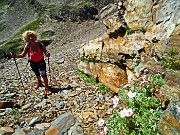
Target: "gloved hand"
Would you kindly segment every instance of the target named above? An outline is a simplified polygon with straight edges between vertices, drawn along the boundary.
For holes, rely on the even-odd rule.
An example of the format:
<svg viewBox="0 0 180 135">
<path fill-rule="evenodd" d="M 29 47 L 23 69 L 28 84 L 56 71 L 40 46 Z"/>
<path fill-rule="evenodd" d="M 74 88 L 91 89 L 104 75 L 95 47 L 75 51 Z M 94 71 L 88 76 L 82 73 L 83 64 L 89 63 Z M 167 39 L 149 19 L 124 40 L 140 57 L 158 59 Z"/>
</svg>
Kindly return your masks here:
<svg viewBox="0 0 180 135">
<path fill-rule="evenodd" d="M 50 57 L 50 53 L 48 52 L 46 52 L 46 56 L 49 57 Z"/>
<path fill-rule="evenodd" d="M 6 56 L 4 56 L 8 59 L 11 59 L 12 58 L 11 54 L 6 54 Z"/>
</svg>

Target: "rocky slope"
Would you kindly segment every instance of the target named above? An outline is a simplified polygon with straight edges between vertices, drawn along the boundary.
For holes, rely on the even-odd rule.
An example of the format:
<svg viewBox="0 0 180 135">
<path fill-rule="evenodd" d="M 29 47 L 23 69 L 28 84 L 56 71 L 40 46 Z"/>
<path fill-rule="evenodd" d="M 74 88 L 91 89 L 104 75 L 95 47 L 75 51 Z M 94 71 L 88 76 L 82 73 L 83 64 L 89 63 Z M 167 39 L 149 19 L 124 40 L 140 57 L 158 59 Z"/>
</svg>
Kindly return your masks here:
<svg viewBox="0 0 180 135">
<path fill-rule="evenodd" d="M 82 134 L 93 135 L 98 133 L 102 130 L 98 125 L 98 121 L 101 117 L 106 120 L 112 113 L 114 109 L 111 98 L 115 95 L 110 93 L 102 94 L 94 84 L 86 83 L 76 72 L 80 59 L 79 54 L 79 49 L 81 48 L 81 44 L 100 37 L 106 32 L 106 29 L 101 20 L 96 21 L 91 21 L 79 23 L 65 22 L 55 22 L 50 24 L 42 25 L 38 32 L 39 33 L 46 31 L 52 31 L 56 33 L 51 37 L 53 42 L 46 48 L 51 52 L 50 63 L 50 67 L 49 80 L 51 77 L 52 95 L 48 95 L 48 99 L 43 99 L 43 92 L 44 88 L 34 89 L 34 84 L 35 80 L 34 75 L 30 70 L 29 66 L 26 68 L 27 60 L 25 59 L 21 59 L 17 60 L 18 65 L 24 86 L 22 89 L 21 81 L 14 62 L 12 59 L 8 61 L 5 60 L 1 62 L 0 67 L 2 74 L 0 74 L 1 89 L 0 104 L 1 110 L 0 114 L 1 126 L 0 133 L 8 133 L 16 135 L 23 134 L 37 134 L 42 135 L 45 133 L 49 135 L 55 134 L 61 130 L 65 134 Z M 158 71 L 160 67 L 158 63 L 146 63 L 150 70 L 154 71 Z M 170 81 L 174 82 L 175 78 L 169 76 L 172 80 Z M 178 85 L 178 75 L 177 80 L 174 85 Z M 140 73 L 139 68 L 136 74 Z M 154 65 L 152 70 L 152 64 Z M 173 73 L 177 75 L 177 72 Z M 161 127 L 164 127 L 163 123 Z M 63 127 L 59 126 L 63 124 Z M 49 69 L 49 64 L 47 68 Z"/>
<path fill-rule="evenodd" d="M 106 29 L 101 20 L 97 21 L 91 21 L 79 23 L 65 22 L 55 22 L 50 25 L 42 25 L 38 32 L 39 33 L 50 30 L 56 32 L 52 38 L 53 42 L 46 48 L 51 52 L 50 63 L 50 72 L 51 80 L 50 84 L 52 87 L 53 94 L 48 96 L 48 100 L 43 98 L 43 88 L 36 90 L 34 88 L 34 84 L 35 80 L 33 72 L 30 69 L 28 65 L 26 68 L 27 60 L 25 59 L 18 59 L 17 62 L 22 79 L 25 88 L 22 88 L 21 81 L 14 62 L 12 59 L 7 61 L 6 59 L 1 61 L 1 71 L 2 73 L 0 77 L 1 83 L 1 124 L 0 134 L 1 133 L 28 134 L 38 132 L 38 134 L 43 134 L 48 128 L 53 120 L 57 119 L 58 117 L 67 112 L 71 113 L 79 123 L 72 124 L 72 126 L 79 126 L 81 134 L 97 134 L 100 130 L 97 125 L 98 120 L 107 110 L 109 114 L 112 112 L 111 99 L 111 94 L 104 95 L 99 91 L 96 90 L 96 86 L 90 83 L 86 83 L 75 71 L 77 70 L 77 64 L 79 59 L 79 49 L 81 44 L 98 37 L 104 33 Z M 39 119 L 37 127 L 27 126 L 33 118 Z M 75 132 L 69 127 L 66 132 Z M 71 123 L 67 124 L 71 125 Z"/>
<path fill-rule="evenodd" d="M 79 58 L 78 51 L 79 47 L 79 43 L 87 41 L 97 36 L 96 32 L 100 34 L 103 32 L 102 25 L 98 25 L 96 29 L 92 31 L 92 28 L 96 27 L 95 22 L 90 22 L 89 24 L 85 23 L 79 24 L 70 24 L 62 27 L 60 24 L 55 24 L 50 27 L 55 30 L 57 35 L 62 35 L 55 38 L 52 44 L 48 48 L 51 54 L 50 62 L 51 84 L 54 94 L 50 95 L 47 100 L 43 98 L 43 88 L 36 90 L 34 88 L 34 76 L 29 67 L 29 65 L 26 69 L 26 59 L 17 60 L 18 65 L 25 88 L 24 90 L 21 86 L 21 83 L 15 64 L 13 60 L 5 61 L 1 65 L 1 72 L 4 74 L 1 74 L 1 103 L 7 102 L 5 104 L 1 106 L 1 122 L 5 121 L 4 126 L 7 127 L 12 127 L 16 129 L 19 127 L 25 127 L 32 119 L 38 117 L 42 117 L 41 122 L 48 125 L 59 116 L 65 112 L 69 112 L 77 118 L 79 117 L 79 121 L 84 131 L 81 133 L 90 134 L 90 133 L 94 134 L 98 133 L 98 128 L 96 127 L 98 119 L 103 112 L 109 109 L 110 102 L 111 96 L 107 95 L 103 96 L 100 92 L 96 91 L 96 86 L 92 84 L 86 83 L 75 71 L 77 70 L 76 63 Z M 41 135 L 48 127 L 44 127 L 39 131 Z M 30 132 L 35 132 L 31 129 L 27 129 L 25 128 L 23 132 L 27 130 Z M 105 103 L 105 98 L 109 103 L 108 107 Z M 0 132 L 3 133 L 4 129 L 7 129 L 2 127 Z M 73 39 L 74 42 L 68 42 L 69 39 Z M 4 105 L 6 104 L 13 103 L 11 106 Z M 13 132 L 10 129 L 5 132 Z M 99 100 L 103 100 L 101 101 L 101 105 L 99 105 Z M 72 34 L 67 33 L 67 36 L 65 31 L 69 32 Z M 43 29 L 46 29 L 46 26 L 43 26 Z M 17 131 L 16 130 L 17 134 L 21 131 Z M 17 114 L 12 113 L 15 111 Z"/>
</svg>

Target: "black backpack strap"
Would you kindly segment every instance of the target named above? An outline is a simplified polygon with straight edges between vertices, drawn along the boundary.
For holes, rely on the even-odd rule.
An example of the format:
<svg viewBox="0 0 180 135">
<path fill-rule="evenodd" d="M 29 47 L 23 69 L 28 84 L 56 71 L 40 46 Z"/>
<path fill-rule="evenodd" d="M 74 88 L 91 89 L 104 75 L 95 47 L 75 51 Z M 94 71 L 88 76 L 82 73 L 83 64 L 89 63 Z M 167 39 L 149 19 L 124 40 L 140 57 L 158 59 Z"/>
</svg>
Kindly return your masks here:
<svg viewBox="0 0 180 135">
<path fill-rule="evenodd" d="M 38 41 L 40 49 L 43 54 L 43 45 L 40 41 L 39 43 Z M 27 43 L 27 49 L 28 55 L 29 57 L 29 53 L 30 51 L 29 52 L 30 48 L 30 43 Z"/>
<path fill-rule="evenodd" d="M 43 53 L 43 43 L 39 42 L 39 46 L 42 53 Z"/>
<path fill-rule="evenodd" d="M 27 49 L 28 57 L 28 62 L 30 58 L 30 50 L 29 52 L 30 48 L 30 43 L 25 44 L 27 45 Z"/>
</svg>

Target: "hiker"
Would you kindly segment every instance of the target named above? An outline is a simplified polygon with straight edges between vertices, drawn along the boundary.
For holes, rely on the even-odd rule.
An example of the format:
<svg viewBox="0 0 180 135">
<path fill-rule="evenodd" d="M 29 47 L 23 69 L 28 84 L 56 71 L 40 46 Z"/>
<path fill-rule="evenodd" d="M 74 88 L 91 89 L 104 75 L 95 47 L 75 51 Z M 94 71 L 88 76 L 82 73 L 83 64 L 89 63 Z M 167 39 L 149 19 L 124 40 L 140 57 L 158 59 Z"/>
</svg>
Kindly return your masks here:
<svg viewBox="0 0 180 135">
<path fill-rule="evenodd" d="M 23 39 L 26 44 L 21 54 L 17 55 L 16 54 L 12 54 L 11 58 L 22 58 L 26 56 L 27 53 L 28 55 L 28 60 L 30 63 L 30 67 L 31 65 L 32 70 L 35 74 L 37 79 L 36 88 L 37 89 L 43 86 L 41 79 L 42 76 L 45 86 L 45 94 L 48 95 L 46 94 L 50 93 L 48 82 L 48 78 L 46 72 L 46 64 L 44 58 L 44 54 L 48 57 L 50 57 L 50 53 L 46 50 L 46 48 L 42 43 L 37 41 L 37 36 L 36 32 L 32 31 L 27 31 L 23 33 L 22 36 Z"/>
</svg>

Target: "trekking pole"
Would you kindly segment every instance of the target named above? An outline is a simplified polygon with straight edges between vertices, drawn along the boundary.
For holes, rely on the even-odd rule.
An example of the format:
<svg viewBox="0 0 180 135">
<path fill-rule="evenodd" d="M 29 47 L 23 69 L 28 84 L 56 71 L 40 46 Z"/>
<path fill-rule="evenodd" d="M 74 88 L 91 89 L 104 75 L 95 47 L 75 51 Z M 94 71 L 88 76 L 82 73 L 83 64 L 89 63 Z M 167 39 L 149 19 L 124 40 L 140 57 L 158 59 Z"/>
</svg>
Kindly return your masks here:
<svg viewBox="0 0 180 135">
<path fill-rule="evenodd" d="M 29 77 L 26 77 L 26 80 L 29 81 L 28 79 L 30 79 L 30 83 L 32 80 L 31 77 L 32 77 L 30 72 L 30 68 L 28 72 L 27 67 L 29 63 L 29 61 L 28 61 L 25 68 L 24 69 L 24 73 L 29 74 L 27 76 Z M 32 88 L 32 85 L 30 84 L 30 88 Z"/>
<path fill-rule="evenodd" d="M 49 56 L 48 59 L 48 63 L 49 71 L 50 83 L 51 81 L 51 76 L 50 69 L 50 65 Z"/>
<path fill-rule="evenodd" d="M 24 87 L 23 82 L 19 71 L 17 63 L 15 58 L 13 58 L 14 61 L 19 75 L 21 83 L 24 89 Z M 12 53 L 11 52 L 11 54 L 12 54 Z"/>
</svg>

